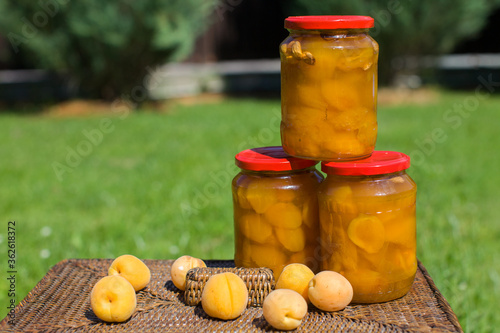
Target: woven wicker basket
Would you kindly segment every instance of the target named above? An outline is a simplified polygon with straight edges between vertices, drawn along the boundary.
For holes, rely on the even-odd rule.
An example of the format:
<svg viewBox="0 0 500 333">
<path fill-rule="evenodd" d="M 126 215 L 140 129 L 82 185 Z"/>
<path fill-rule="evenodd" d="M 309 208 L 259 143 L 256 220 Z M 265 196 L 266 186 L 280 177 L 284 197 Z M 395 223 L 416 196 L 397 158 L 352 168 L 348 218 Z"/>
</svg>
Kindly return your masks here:
<svg viewBox="0 0 500 333">
<path fill-rule="evenodd" d="M 216 274 L 227 272 L 233 273 L 239 276 L 245 283 L 249 292 L 249 298 L 248 307 L 261 307 L 265 297 L 275 288 L 275 282 L 272 270 L 265 268 L 215 267 L 200 267 L 198 268 L 194 268 L 188 271 L 186 277 L 186 288 L 184 294 L 184 299 L 187 305 L 193 306 L 199 304 L 201 301 L 201 297 L 204 286 L 210 277 Z"/>
</svg>

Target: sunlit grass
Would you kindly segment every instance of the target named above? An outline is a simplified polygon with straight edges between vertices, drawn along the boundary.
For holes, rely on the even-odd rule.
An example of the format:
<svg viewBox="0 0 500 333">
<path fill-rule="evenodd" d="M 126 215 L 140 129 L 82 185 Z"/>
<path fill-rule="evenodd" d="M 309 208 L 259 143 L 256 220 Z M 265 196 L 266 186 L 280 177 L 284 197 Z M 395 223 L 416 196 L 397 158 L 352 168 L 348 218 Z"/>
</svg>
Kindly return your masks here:
<svg viewBox="0 0 500 333">
<path fill-rule="evenodd" d="M 232 259 L 233 253 L 233 230 L 230 181 L 238 171 L 234 164 L 234 155 L 242 149 L 267 145 L 279 145 L 279 100 L 264 101 L 241 99 L 209 104 L 177 105 L 165 113 L 143 110 L 124 117 L 109 115 L 96 117 L 58 118 L 36 115 L 5 114 L 0 116 L 2 139 L 0 146 L 0 216 L 3 226 L 0 232 L 0 247 L 4 249 L 3 272 L 7 271 L 7 221 L 16 220 L 17 279 L 16 298 L 18 303 L 54 264 L 65 258 L 111 258 L 128 252 L 142 258 L 165 259 L 187 254 L 204 258 Z M 377 149 L 402 151 L 411 155 L 414 163 L 409 172 L 418 185 L 418 256 L 456 313 L 466 331 L 487 332 L 500 325 L 494 309 L 500 297 L 500 266 L 497 241 L 500 237 L 500 214 L 497 210 L 500 156 L 497 152 L 500 142 L 497 132 L 500 97 L 492 97 L 482 100 L 465 116 L 453 112 L 454 104 L 470 101 L 474 94 L 445 93 L 439 98 L 424 105 L 379 106 L 379 132 Z M 0 304 L 8 304 L 7 285 L 5 278 L 0 285 Z M 53 166 L 65 166 L 58 176 Z M 1 315 L 6 316 L 6 307 L 2 306 Z"/>
</svg>

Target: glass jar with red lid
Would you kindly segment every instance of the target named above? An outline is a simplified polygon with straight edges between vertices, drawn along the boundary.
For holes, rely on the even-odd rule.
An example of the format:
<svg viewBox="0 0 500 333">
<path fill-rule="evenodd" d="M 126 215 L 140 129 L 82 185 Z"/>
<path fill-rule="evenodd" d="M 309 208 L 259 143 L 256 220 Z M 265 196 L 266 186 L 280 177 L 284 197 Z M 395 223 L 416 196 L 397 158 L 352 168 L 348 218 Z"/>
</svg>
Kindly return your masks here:
<svg viewBox="0 0 500 333">
<path fill-rule="evenodd" d="M 369 158 L 350 162 L 330 162 L 322 163 L 322 169 L 327 175 L 318 190 L 318 196 L 320 216 L 320 232 L 322 252 L 322 269 L 334 270 L 345 276 L 353 286 L 354 294 L 353 303 L 372 303 L 388 301 L 405 295 L 409 290 L 413 282 L 417 268 L 416 247 L 416 184 L 406 172 L 410 165 L 410 158 L 403 153 L 388 151 L 375 151 Z"/>
<path fill-rule="evenodd" d="M 242 267 L 267 267 L 273 270 L 276 280 L 285 266 L 290 263 L 303 263 L 315 271 L 319 270 L 320 249 L 318 245 L 319 235 L 319 223 L 317 197 L 317 189 L 324 176 L 314 167 L 319 162 L 292 157 L 285 153 L 282 147 L 263 147 L 245 150 L 235 155 L 236 164 L 242 171 L 232 180 L 235 238 L 235 265 Z"/>
<path fill-rule="evenodd" d="M 281 98 L 282 108 L 281 139 L 284 150 L 292 156 L 323 161 L 352 160 L 368 157 L 374 150 L 377 134 L 377 119 L 376 115 L 377 89 L 378 44 L 368 33 L 368 29 L 374 26 L 373 18 L 365 16 L 293 16 L 285 19 L 285 28 L 289 30 L 289 35 L 280 45 L 281 71 Z"/>
</svg>

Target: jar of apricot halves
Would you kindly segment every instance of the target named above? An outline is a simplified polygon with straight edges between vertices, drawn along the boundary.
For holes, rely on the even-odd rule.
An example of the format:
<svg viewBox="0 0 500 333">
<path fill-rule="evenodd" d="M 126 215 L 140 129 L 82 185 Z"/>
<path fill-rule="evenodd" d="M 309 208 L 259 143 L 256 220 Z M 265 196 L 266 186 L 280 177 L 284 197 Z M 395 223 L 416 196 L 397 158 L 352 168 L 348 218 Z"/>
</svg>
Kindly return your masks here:
<svg viewBox="0 0 500 333">
<path fill-rule="evenodd" d="M 373 18 L 365 16 L 298 16 L 285 19 L 285 28 L 289 30 L 289 35 L 280 45 L 281 71 L 281 96 L 282 108 L 281 139 L 284 150 L 292 156 L 323 161 L 350 160 L 359 159 L 369 156 L 374 150 L 377 134 L 377 121 L 376 117 L 378 46 L 375 40 L 368 35 L 368 29 L 374 26 Z"/>
<path fill-rule="evenodd" d="M 318 273 L 320 252 L 319 243 L 319 223 L 317 197 L 316 193 L 323 176 L 314 166 L 319 162 L 291 157 L 285 153 L 281 147 L 263 147 L 241 151 L 236 156 L 236 164 L 242 171 L 232 180 L 232 188 L 234 212 L 235 242 L 235 265 L 242 267 L 267 267 L 273 270 L 276 280 L 288 263 L 303 263 Z"/>
<path fill-rule="evenodd" d="M 417 269 L 416 246 L 416 184 L 405 171 L 411 164 L 408 156 L 399 152 L 383 151 L 376 151 L 368 158 L 351 162 L 330 162 L 322 164 L 322 169 L 327 175 L 318 191 L 322 256 L 322 269 L 334 270 L 345 276 L 353 286 L 354 294 L 353 303 L 373 303 L 393 300 L 406 294 L 412 285 Z"/>
</svg>

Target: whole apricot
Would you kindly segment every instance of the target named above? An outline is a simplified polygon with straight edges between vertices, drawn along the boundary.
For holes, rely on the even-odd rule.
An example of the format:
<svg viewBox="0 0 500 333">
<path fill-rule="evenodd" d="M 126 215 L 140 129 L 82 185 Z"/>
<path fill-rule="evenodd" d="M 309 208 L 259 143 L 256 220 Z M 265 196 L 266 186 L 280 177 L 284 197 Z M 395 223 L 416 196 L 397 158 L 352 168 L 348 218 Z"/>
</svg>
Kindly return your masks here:
<svg viewBox="0 0 500 333">
<path fill-rule="evenodd" d="M 186 275 L 189 270 L 196 267 L 207 267 L 203 260 L 186 255 L 184 255 L 175 260 L 171 267 L 171 277 L 172 281 L 177 288 L 184 291 L 186 282 Z"/>
<path fill-rule="evenodd" d="M 211 317 L 217 318 L 225 320 L 234 319 L 240 316 L 246 308 L 248 303 L 248 290 L 246 285 L 240 277 L 233 273 L 229 272 L 217 274 L 210 277 L 204 287 L 201 300 L 203 310 Z"/>
<path fill-rule="evenodd" d="M 288 289 L 276 289 L 268 294 L 264 300 L 262 308 L 264 317 L 269 324 L 276 329 L 281 330 L 292 330 L 298 327 L 307 313 L 307 303 L 301 295 L 295 291 Z"/>
<path fill-rule="evenodd" d="M 311 269 L 307 266 L 303 264 L 297 263 L 293 263 L 286 266 L 285 267 L 280 275 L 276 284 L 276 289 L 290 289 L 295 291 L 299 293 L 304 298 L 306 302 L 309 302 L 308 292 L 309 284 L 311 280 L 315 275 Z"/>
<path fill-rule="evenodd" d="M 136 307 L 136 294 L 134 289 L 130 282 L 120 275 L 114 275 L 112 276 L 107 276 L 99 280 L 94 286 L 91 292 L 91 307 L 95 315 L 100 319 L 107 322 L 122 322 L 128 320 L 134 312 Z"/>
<path fill-rule="evenodd" d="M 117 257 L 112 263 L 108 270 L 108 275 L 119 275 L 123 277 L 132 284 L 135 291 L 138 291 L 144 288 L 150 282 L 151 275 L 150 271 L 146 264 L 138 258 L 132 255 L 127 254 Z"/>
<path fill-rule="evenodd" d="M 333 271 L 322 271 L 314 276 L 309 283 L 308 294 L 311 303 L 319 309 L 327 312 L 342 310 L 350 303 L 353 297 L 353 289 L 349 281 L 345 277 L 338 273 Z"/>
</svg>

